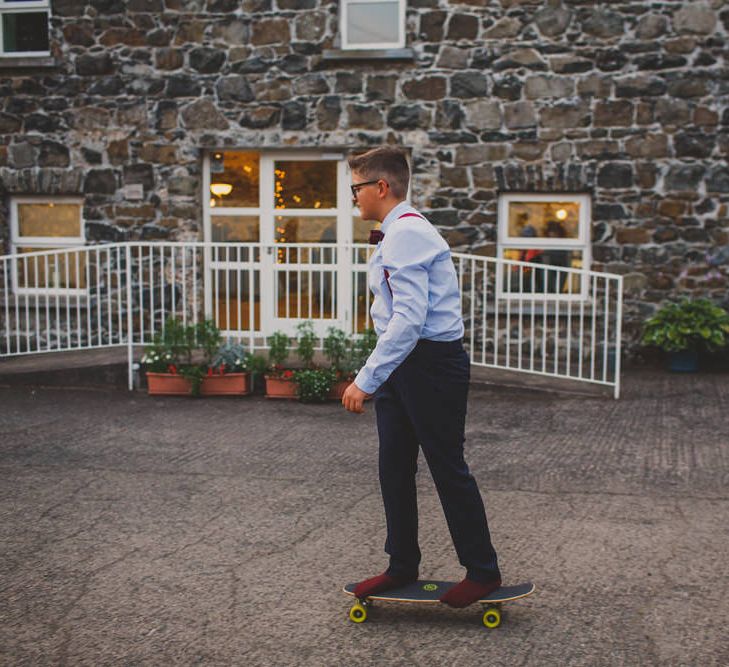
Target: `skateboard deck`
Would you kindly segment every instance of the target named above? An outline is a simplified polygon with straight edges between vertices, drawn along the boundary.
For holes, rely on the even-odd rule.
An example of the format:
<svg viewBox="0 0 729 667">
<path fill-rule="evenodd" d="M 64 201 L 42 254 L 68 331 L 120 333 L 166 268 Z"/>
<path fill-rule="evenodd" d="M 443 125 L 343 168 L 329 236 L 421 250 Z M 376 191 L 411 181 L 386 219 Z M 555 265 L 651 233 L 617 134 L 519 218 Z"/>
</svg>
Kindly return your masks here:
<svg viewBox="0 0 729 667">
<path fill-rule="evenodd" d="M 357 600 L 350 611 L 349 618 L 356 623 L 364 622 L 368 615 L 368 609 L 375 601 L 398 602 L 421 604 L 441 604 L 439 598 L 457 583 L 453 582 L 427 580 L 419 580 L 411 584 L 370 596 L 363 600 Z M 503 603 L 530 596 L 535 590 L 534 583 L 524 583 L 517 585 L 501 587 L 486 597 L 474 603 L 483 605 L 484 611 L 482 619 L 484 625 L 489 628 L 494 628 L 499 626 L 501 622 L 501 612 L 500 608 Z M 355 583 L 345 585 L 343 590 L 347 595 L 354 596 Z"/>
</svg>

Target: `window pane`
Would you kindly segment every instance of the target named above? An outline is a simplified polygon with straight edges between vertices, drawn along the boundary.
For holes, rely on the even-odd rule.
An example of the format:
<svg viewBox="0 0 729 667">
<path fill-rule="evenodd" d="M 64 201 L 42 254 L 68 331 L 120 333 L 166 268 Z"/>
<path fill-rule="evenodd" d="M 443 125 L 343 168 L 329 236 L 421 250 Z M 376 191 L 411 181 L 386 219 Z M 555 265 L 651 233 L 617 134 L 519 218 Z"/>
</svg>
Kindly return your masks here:
<svg viewBox="0 0 729 667">
<path fill-rule="evenodd" d="M 259 227 L 259 218 L 256 216 L 216 216 L 211 216 L 212 238 L 212 242 L 258 242 L 260 238 Z"/>
<path fill-rule="evenodd" d="M 27 204 L 18 204 L 18 218 L 19 236 L 24 237 L 81 237 L 81 208 L 79 204 L 33 203 Z"/>
<path fill-rule="evenodd" d="M 276 216 L 275 223 L 275 242 L 280 243 L 336 243 L 336 217 L 298 217 Z"/>
<path fill-rule="evenodd" d="M 224 151 L 214 153 L 211 158 L 210 179 L 211 199 L 210 203 L 211 207 L 248 207 L 255 208 L 259 207 L 259 192 L 260 170 L 259 153 L 247 151 Z"/>
<path fill-rule="evenodd" d="M 45 12 L 11 13 L 3 15 L 3 43 L 5 52 L 24 52 L 49 51 L 48 22 L 48 14 Z"/>
<path fill-rule="evenodd" d="M 326 319 L 333 319 L 336 315 L 336 273 L 332 271 L 315 271 L 309 272 L 287 271 L 280 271 L 276 284 L 276 318 Z"/>
<path fill-rule="evenodd" d="M 371 230 L 376 228 L 376 226 L 380 224 L 376 221 L 365 220 L 358 216 L 353 216 L 353 243 L 369 243 L 369 235 Z"/>
<path fill-rule="evenodd" d="M 370 3 L 350 2 L 347 6 L 347 32 L 349 44 L 390 43 L 397 43 L 399 39 L 399 2 L 380 2 Z"/>
<path fill-rule="evenodd" d="M 58 253 L 32 257 L 17 262 L 18 289 L 49 288 L 78 288 L 82 289 L 86 287 L 85 274 L 86 255 L 73 251 L 66 253 Z M 18 253 L 28 253 L 46 250 L 48 248 L 32 248 L 17 248 Z"/>
<path fill-rule="evenodd" d="M 214 282 L 213 293 L 217 327 L 224 330 L 239 331 L 260 330 L 260 275 L 258 271 L 252 272 L 253 280 L 251 284 L 251 275 L 248 270 L 213 270 L 212 277 Z"/>
<path fill-rule="evenodd" d="M 579 231 L 579 216 L 580 206 L 578 202 L 570 201 L 563 202 L 509 202 L 508 233 L 509 237 L 530 237 L 563 238 L 577 239 Z"/>
<path fill-rule="evenodd" d="M 503 284 L 503 291 L 508 292 L 518 292 L 556 294 L 579 294 L 579 275 L 556 270 L 562 268 L 583 268 L 582 251 L 550 248 L 534 248 L 530 249 L 504 248 L 503 255 L 504 259 L 523 261 L 554 267 L 554 270 L 537 267 L 523 267 L 508 265 L 504 265 Z"/>
<path fill-rule="evenodd" d="M 337 163 L 333 161 L 276 161 L 274 166 L 275 186 L 274 202 L 277 209 L 292 208 L 317 209 L 328 209 L 337 207 Z"/>
</svg>

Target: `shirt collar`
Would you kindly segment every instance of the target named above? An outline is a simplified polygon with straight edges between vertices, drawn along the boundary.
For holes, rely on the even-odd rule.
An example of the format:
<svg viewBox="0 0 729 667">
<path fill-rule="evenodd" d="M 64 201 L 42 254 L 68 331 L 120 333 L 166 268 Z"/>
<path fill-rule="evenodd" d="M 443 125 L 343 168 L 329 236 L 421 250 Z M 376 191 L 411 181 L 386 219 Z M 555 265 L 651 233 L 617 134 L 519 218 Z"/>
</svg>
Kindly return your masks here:
<svg viewBox="0 0 729 667">
<path fill-rule="evenodd" d="M 380 228 L 384 235 L 387 233 L 387 229 L 391 223 L 407 211 L 413 207 L 406 201 L 402 201 L 392 208 L 383 220 Z"/>
</svg>

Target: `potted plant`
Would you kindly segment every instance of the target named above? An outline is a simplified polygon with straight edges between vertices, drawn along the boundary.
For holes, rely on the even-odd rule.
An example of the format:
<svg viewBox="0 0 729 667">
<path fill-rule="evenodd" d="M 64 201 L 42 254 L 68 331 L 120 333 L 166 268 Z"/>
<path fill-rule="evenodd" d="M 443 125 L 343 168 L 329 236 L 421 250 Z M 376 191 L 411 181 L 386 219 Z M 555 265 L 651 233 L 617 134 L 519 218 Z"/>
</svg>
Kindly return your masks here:
<svg viewBox="0 0 729 667">
<path fill-rule="evenodd" d="M 293 370 L 282 367 L 288 356 L 289 346 L 289 336 L 281 331 L 276 331 L 268 338 L 269 348 L 269 364 L 268 373 L 264 376 L 266 385 L 266 398 L 295 398 L 297 394 Z"/>
<path fill-rule="evenodd" d="M 250 374 L 250 390 L 254 393 L 261 393 L 265 394 L 266 388 L 266 383 L 265 378 L 267 370 L 269 366 L 268 360 L 263 356 L 252 354 L 247 355 L 246 366 Z"/>
<path fill-rule="evenodd" d="M 171 317 L 166 321 L 162 331 L 156 335 L 152 344 L 146 348 L 142 361 L 145 367 L 149 395 L 243 395 L 248 393 L 245 350 L 240 345 L 228 343 L 221 346 L 221 332 L 211 320 L 187 325 Z M 202 362 L 193 360 L 194 355 L 198 360 L 202 357 Z"/>
<path fill-rule="evenodd" d="M 179 367 L 179 373 L 189 381 L 191 386 L 191 395 L 196 396 L 201 395 L 203 382 L 211 367 L 212 358 L 221 344 L 221 336 L 220 331 L 211 320 L 205 320 L 196 324 L 191 324 L 183 328 L 183 335 L 187 343 L 186 353 L 187 357 L 186 362 Z M 203 355 L 203 363 L 193 363 L 193 354 L 197 351 Z"/>
<path fill-rule="evenodd" d="M 301 402 L 308 403 L 319 403 L 324 402 L 329 399 L 331 390 L 335 379 L 335 375 L 333 369 L 321 368 L 305 368 L 294 372 L 294 377 L 297 387 L 297 394 Z"/>
<path fill-rule="evenodd" d="M 317 340 L 312 321 L 305 321 L 297 324 L 297 355 L 305 368 L 295 371 L 294 380 L 297 386 L 297 394 L 301 402 L 324 402 L 328 398 L 334 379 L 334 374 L 331 369 L 327 369 L 316 367 L 313 362 Z"/>
<path fill-rule="evenodd" d="M 652 317 L 646 322 L 642 342 L 660 348 L 669 354 L 669 369 L 676 372 L 695 372 L 698 368 L 698 353 L 703 350 L 714 351 L 729 344 L 729 314 L 723 309 L 707 299 L 684 299 L 679 302 L 666 304 Z"/>
<path fill-rule="evenodd" d="M 240 343 L 226 342 L 217 349 L 216 353 L 208 367 L 206 376 L 203 378 L 200 389 L 200 394 L 205 396 L 214 395 L 246 395 L 251 393 L 250 373 L 248 372 L 247 365 L 249 357 Z"/>
<path fill-rule="evenodd" d="M 179 372 L 182 366 L 181 358 L 189 358 L 191 350 L 191 342 L 186 329 L 180 321 L 170 317 L 165 323 L 162 331 L 155 334 L 152 344 L 146 347 L 141 362 L 145 369 L 149 395 L 189 395 L 191 390 L 190 381 Z"/>
<path fill-rule="evenodd" d="M 323 352 L 330 364 L 331 369 L 334 375 L 332 387 L 328 398 L 341 400 L 344 392 L 354 379 L 355 374 L 352 367 L 352 341 L 343 330 L 331 326 L 327 331 L 327 335 L 323 343 Z"/>
</svg>

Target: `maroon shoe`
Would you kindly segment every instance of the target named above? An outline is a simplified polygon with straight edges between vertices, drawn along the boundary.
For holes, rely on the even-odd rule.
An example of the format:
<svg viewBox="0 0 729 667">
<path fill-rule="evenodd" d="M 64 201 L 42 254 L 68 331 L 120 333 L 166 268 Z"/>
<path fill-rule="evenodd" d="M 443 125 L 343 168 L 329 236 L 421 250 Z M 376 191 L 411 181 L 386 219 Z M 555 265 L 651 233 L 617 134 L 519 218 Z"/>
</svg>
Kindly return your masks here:
<svg viewBox="0 0 729 667">
<path fill-rule="evenodd" d="M 418 579 L 417 575 L 413 577 L 395 577 L 384 573 L 377 576 L 365 580 L 357 584 L 353 592 L 355 597 L 361 600 L 373 595 L 400 587 L 412 583 Z"/>
<path fill-rule="evenodd" d="M 466 578 L 458 584 L 446 592 L 440 599 L 441 602 L 455 608 L 463 608 L 487 596 L 501 586 L 501 579 L 496 579 L 488 583 L 482 583 L 473 581 Z"/>
</svg>

